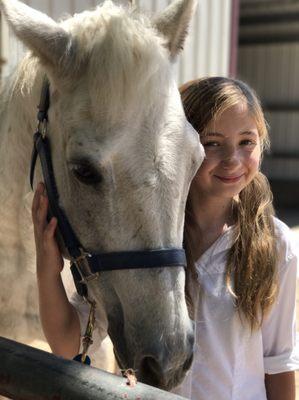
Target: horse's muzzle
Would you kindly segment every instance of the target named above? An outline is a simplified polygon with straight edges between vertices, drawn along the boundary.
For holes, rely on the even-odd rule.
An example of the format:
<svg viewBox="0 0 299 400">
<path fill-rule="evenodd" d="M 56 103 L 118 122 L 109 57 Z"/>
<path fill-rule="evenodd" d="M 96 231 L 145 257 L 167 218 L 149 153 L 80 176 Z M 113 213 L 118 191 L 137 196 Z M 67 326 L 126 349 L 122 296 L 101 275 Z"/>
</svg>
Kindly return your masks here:
<svg viewBox="0 0 299 400">
<path fill-rule="evenodd" d="M 156 354 L 149 354 L 143 357 L 140 362 L 136 365 L 137 375 L 138 379 L 142 382 L 159 388 L 165 390 L 170 390 L 179 385 L 183 380 L 188 370 L 190 369 L 193 359 L 194 333 L 188 334 L 187 342 L 185 346 L 176 346 L 165 356 L 162 348 L 157 348 Z M 164 346 L 165 350 L 170 347 Z"/>
</svg>

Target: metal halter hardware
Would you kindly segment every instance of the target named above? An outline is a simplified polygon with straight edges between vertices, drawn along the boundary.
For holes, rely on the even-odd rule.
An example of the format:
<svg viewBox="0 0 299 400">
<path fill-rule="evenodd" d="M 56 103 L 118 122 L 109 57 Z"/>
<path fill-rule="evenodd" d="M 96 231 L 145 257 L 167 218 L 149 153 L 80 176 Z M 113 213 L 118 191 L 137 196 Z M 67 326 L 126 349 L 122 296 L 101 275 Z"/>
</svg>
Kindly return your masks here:
<svg viewBox="0 0 299 400">
<path fill-rule="evenodd" d="M 40 161 L 49 203 L 49 214 L 56 217 L 58 222 L 58 228 L 71 259 L 71 270 L 78 293 L 82 296 L 87 297 L 87 282 L 96 278 L 101 271 L 107 271 L 125 269 L 169 267 L 175 267 L 179 266 L 186 267 L 186 260 L 184 248 L 163 248 L 140 251 L 135 251 L 117 252 L 93 254 L 85 250 L 76 236 L 63 210 L 59 205 L 59 196 L 57 188 L 52 164 L 50 144 L 47 134 L 48 114 L 48 110 L 50 106 L 50 102 L 49 81 L 45 79 L 41 93 L 41 99 L 38 109 L 38 128 L 33 138 L 34 144 L 31 161 L 30 178 L 31 187 L 33 188 L 34 173 L 37 157 L 39 156 Z"/>
</svg>

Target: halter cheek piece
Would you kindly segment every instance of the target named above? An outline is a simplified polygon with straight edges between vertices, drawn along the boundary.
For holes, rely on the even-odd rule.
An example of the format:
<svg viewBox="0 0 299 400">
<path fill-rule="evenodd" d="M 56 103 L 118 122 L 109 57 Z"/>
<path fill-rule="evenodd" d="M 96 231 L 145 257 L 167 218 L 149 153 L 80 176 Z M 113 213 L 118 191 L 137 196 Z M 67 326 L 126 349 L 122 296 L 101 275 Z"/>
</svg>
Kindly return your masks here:
<svg viewBox="0 0 299 400">
<path fill-rule="evenodd" d="M 50 144 L 47 134 L 48 112 L 50 105 L 49 81 L 45 78 L 41 93 L 41 99 L 38 108 L 38 126 L 37 131 L 34 135 L 34 143 L 31 162 L 30 177 L 30 184 L 33 189 L 34 172 L 37 158 L 39 156 L 40 161 L 49 203 L 49 212 L 48 219 L 52 216 L 56 216 L 58 223 L 58 227 L 65 246 L 70 256 L 71 262 L 71 269 L 78 294 L 87 298 L 87 285 L 88 281 L 95 279 L 101 271 L 105 271 L 144 268 L 174 267 L 181 266 L 186 267 L 186 260 L 184 248 L 163 248 L 140 251 L 135 251 L 104 253 L 91 253 L 84 249 L 73 230 L 68 220 L 64 211 L 59 204 L 59 196 L 55 180 L 51 156 Z"/>
</svg>

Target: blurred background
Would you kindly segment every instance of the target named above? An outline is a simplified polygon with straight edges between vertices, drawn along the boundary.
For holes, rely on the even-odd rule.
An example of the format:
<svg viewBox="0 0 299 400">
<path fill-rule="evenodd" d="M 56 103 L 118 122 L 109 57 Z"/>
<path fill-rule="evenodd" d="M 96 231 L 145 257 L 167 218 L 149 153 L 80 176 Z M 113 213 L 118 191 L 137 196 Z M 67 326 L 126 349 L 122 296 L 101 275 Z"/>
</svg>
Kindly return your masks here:
<svg viewBox="0 0 299 400">
<path fill-rule="evenodd" d="M 255 89 L 261 99 L 270 128 L 272 144 L 271 151 L 264 157 L 263 168 L 271 183 L 278 213 L 292 225 L 297 224 L 299 217 L 295 217 L 299 203 L 299 87 L 299 0 L 199 0 L 199 4 L 184 51 L 176 67 L 177 80 L 179 84 L 198 77 L 216 75 L 239 77 Z M 56 19 L 93 7 L 100 2 L 96 0 L 26 0 L 25 3 L 46 13 Z M 3 61 L 1 74 L 5 78 L 24 54 L 24 47 L 14 38 L 2 17 L 1 21 L 0 57 Z M 137 6 L 151 15 L 166 7 L 170 0 L 136 0 Z M 294 213 L 294 222 L 289 213 L 290 208 Z"/>
<path fill-rule="evenodd" d="M 272 145 L 271 151 L 266 154 L 263 163 L 263 171 L 269 178 L 274 195 L 274 201 L 278 216 L 292 228 L 299 250 L 299 0 L 199 0 L 199 4 L 184 51 L 176 66 L 177 84 L 199 77 L 220 75 L 240 78 L 254 88 L 261 100 L 269 126 Z M 24 53 L 25 49 L 15 38 L 0 14 L 0 70 L 3 79 L 8 76 Z M 27 4 L 46 13 L 57 20 L 71 14 L 96 6 L 101 1 L 91 0 L 26 0 Z M 165 8 L 171 1 L 165 0 L 136 0 L 136 6 L 152 15 Z"/>
</svg>

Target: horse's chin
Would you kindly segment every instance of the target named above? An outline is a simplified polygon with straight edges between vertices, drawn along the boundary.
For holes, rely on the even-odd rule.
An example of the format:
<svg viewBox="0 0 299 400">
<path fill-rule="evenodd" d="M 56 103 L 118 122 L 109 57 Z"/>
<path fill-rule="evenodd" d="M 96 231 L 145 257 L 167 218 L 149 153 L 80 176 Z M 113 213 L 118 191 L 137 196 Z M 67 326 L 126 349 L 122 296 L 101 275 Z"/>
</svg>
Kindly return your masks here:
<svg viewBox="0 0 299 400">
<path fill-rule="evenodd" d="M 177 375 L 173 377 L 169 380 L 159 380 L 151 376 L 143 377 L 139 377 L 137 373 L 137 376 L 138 380 L 143 383 L 157 388 L 166 391 L 170 391 L 177 387 L 181 384 L 184 379 L 186 375 L 186 373 L 182 374 L 184 375 L 175 374 Z"/>
<path fill-rule="evenodd" d="M 119 327 L 118 325 L 117 329 L 113 329 L 111 323 L 108 326 L 108 334 L 113 344 L 113 349 L 115 358 L 120 369 L 123 370 L 129 369 L 134 369 L 134 364 L 133 357 L 130 358 L 128 353 L 126 344 L 124 338 L 124 334 L 123 330 L 120 325 Z"/>
<path fill-rule="evenodd" d="M 125 362 L 114 347 L 113 350 L 115 359 L 119 368 L 122 371 L 126 371 L 124 370 L 130 369 L 134 370 L 133 365 L 130 366 L 129 364 Z"/>
</svg>

